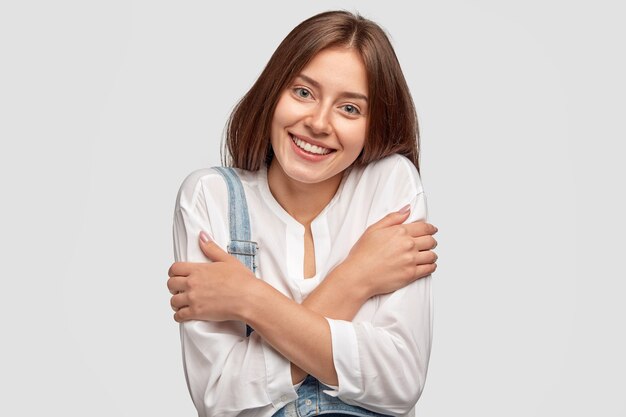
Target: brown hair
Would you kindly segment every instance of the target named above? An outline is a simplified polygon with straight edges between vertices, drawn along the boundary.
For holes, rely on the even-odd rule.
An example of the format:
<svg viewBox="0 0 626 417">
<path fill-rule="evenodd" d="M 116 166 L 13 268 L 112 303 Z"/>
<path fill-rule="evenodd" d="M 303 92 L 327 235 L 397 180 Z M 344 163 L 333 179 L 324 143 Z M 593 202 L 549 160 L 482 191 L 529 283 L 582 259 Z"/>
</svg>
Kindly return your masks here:
<svg viewBox="0 0 626 417">
<path fill-rule="evenodd" d="M 225 147 L 229 157 L 225 162 L 229 165 L 251 171 L 256 171 L 273 157 L 270 140 L 272 118 L 281 93 L 315 55 L 323 49 L 339 46 L 354 48 L 362 57 L 367 72 L 369 104 L 367 136 L 363 150 L 355 162 L 356 165 L 363 165 L 394 153 L 403 155 L 410 159 L 419 171 L 419 136 L 416 112 L 408 87 L 392 45 L 382 28 L 372 21 L 346 11 L 329 11 L 314 16 L 297 25 L 279 45 L 256 82 L 235 107 L 226 126 Z"/>
</svg>

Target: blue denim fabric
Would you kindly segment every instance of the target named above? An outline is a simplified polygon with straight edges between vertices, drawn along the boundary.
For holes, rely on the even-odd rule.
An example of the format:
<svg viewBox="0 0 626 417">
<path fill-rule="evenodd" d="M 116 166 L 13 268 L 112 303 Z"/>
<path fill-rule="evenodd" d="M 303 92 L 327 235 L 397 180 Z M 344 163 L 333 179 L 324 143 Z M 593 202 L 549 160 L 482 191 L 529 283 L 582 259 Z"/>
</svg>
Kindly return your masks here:
<svg viewBox="0 0 626 417">
<path fill-rule="evenodd" d="M 256 273 L 256 254 L 258 246 L 256 242 L 251 241 L 251 231 L 248 208 L 244 190 L 241 181 L 233 169 L 229 167 L 214 167 L 225 179 L 227 186 L 229 198 L 229 224 L 230 242 L 227 248 L 229 254 L 233 255 L 249 269 Z M 247 337 L 254 331 L 251 327 L 247 325 Z"/>
<path fill-rule="evenodd" d="M 308 376 L 298 390 L 298 399 L 288 404 L 273 415 L 273 417 L 307 417 L 311 416 L 324 415 L 328 417 L 349 415 L 354 416 L 386 417 L 387 415 L 377 413 L 360 407 L 347 404 L 336 397 L 331 396 L 323 392 L 329 388 L 321 384 L 316 378 Z"/>
<path fill-rule="evenodd" d="M 251 230 L 247 202 L 241 181 L 233 169 L 229 167 L 214 167 L 225 179 L 227 186 L 229 198 L 229 229 L 231 241 L 227 248 L 229 253 L 236 257 L 239 260 L 249 269 L 256 273 L 256 266 L 255 257 L 257 249 L 257 243 L 251 241 Z"/>
</svg>

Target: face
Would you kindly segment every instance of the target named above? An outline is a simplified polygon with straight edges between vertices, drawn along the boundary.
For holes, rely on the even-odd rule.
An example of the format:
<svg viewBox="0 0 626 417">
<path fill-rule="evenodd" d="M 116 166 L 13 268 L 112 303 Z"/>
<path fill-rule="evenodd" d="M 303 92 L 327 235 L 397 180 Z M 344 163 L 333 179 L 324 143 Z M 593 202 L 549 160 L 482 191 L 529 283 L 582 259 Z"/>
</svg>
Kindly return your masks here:
<svg viewBox="0 0 626 417">
<path fill-rule="evenodd" d="M 311 60 L 281 94 L 272 120 L 271 133 L 271 142 L 275 156 L 272 164 L 279 163 L 283 175 L 289 180 L 309 184 L 326 182 L 337 183 L 341 178 L 341 173 L 354 162 L 363 148 L 367 132 L 368 94 L 366 69 L 359 54 L 352 49 L 342 47 L 326 49 L 320 52 Z"/>
</svg>

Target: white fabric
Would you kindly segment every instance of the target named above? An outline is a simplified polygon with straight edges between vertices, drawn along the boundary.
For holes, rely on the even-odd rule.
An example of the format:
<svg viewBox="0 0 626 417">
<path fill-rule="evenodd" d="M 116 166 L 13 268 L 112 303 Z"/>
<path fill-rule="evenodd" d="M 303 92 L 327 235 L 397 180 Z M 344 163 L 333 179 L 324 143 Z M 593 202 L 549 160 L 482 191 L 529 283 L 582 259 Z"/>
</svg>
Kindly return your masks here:
<svg viewBox="0 0 626 417">
<path fill-rule="evenodd" d="M 426 219 L 426 204 L 419 175 L 410 161 L 402 156 L 393 155 L 363 167 L 351 168 L 344 176 L 337 194 L 311 225 L 315 249 L 316 277 L 305 279 L 303 275 L 304 253 L 304 227 L 289 216 L 273 197 L 267 183 L 267 169 L 251 172 L 238 170 L 245 191 L 251 218 L 252 239 L 259 244 L 257 276 L 300 304 L 336 265 L 342 261 L 367 227 L 386 215 L 411 203 L 410 221 Z M 340 398 L 345 402 L 388 414 L 412 416 L 414 407 L 424 386 L 431 346 L 432 328 L 431 277 L 419 280 L 391 294 L 374 297 L 365 303 L 352 322 L 328 319 L 331 331 L 334 363 L 338 376 L 338 387 L 326 392 Z M 189 321 L 180 325 L 185 373 L 192 398 L 200 416 L 269 416 L 297 397 L 291 378 L 290 363 L 264 341 L 254 332 L 249 339 L 245 337 L 245 327 L 242 323 Z M 194 172 L 185 179 L 179 192 L 174 217 L 174 248 L 176 261 L 206 262 L 198 244 L 199 231 L 205 230 L 224 250 L 229 240 L 227 191 L 224 179 L 214 170 L 202 169 Z"/>
</svg>

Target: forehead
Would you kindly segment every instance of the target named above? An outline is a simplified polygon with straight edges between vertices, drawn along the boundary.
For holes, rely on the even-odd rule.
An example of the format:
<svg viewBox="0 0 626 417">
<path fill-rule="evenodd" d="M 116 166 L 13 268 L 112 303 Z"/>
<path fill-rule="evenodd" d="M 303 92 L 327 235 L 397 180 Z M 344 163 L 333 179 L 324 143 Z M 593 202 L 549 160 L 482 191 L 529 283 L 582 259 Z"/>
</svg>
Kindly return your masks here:
<svg viewBox="0 0 626 417">
<path fill-rule="evenodd" d="M 300 72 L 303 75 L 314 80 L 320 84 L 322 88 L 329 89 L 338 89 L 366 95 L 368 94 L 367 72 L 363 60 L 358 52 L 352 48 L 340 47 L 325 49 L 316 54 Z"/>
</svg>

